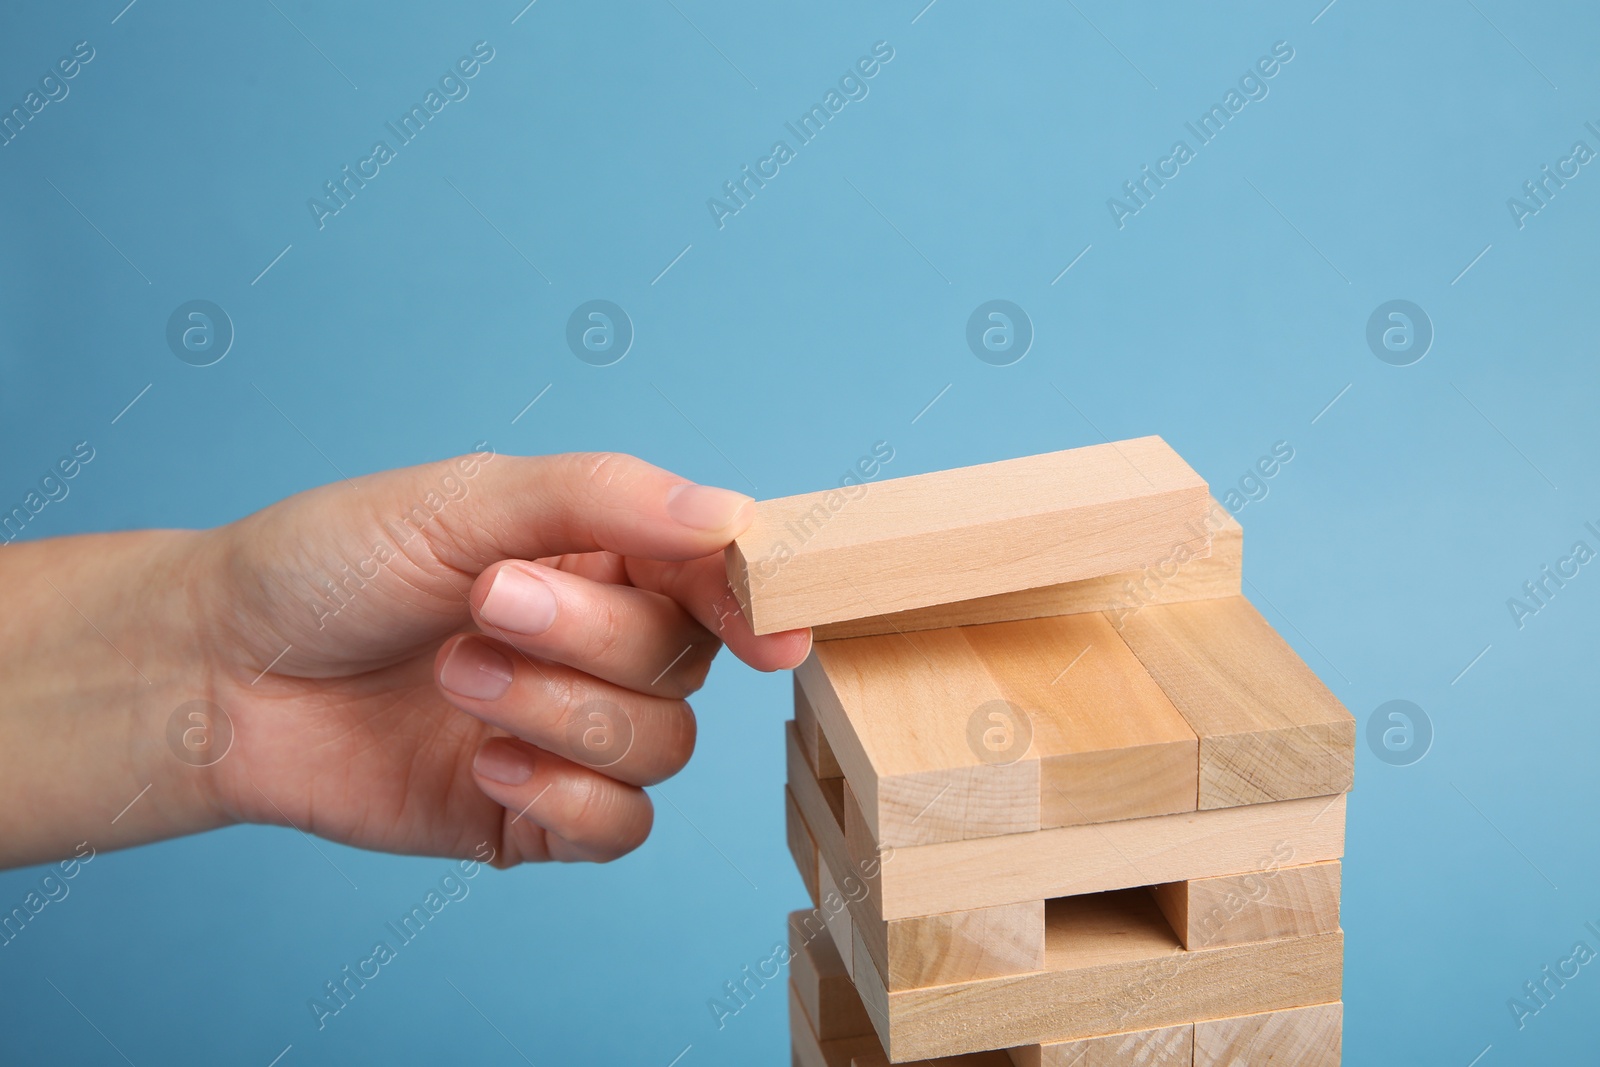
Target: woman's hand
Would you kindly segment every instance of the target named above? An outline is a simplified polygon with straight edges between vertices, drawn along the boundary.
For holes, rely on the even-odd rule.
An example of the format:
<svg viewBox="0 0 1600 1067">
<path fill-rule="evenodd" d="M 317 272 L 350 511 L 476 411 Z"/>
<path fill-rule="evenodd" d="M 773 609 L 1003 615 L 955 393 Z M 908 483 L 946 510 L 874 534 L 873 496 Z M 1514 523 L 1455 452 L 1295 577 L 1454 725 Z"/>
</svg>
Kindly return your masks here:
<svg viewBox="0 0 1600 1067">
<path fill-rule="evenodd" d="M 810 649 L 808 631 L 754 637 L 727 585 L 720 552 L 751 520 L 749 498 L 687 481 L 628 456 L 596 454 L 522 458 L 482 452 L 446 462 L 380 474 L 305 492 L 216 531 L 100 535 L 0 549 L 0 578 L 38 608 L 13 614 L 0 664 L 33 678 L 0 697 L 0 797 L 35 812 L 34 826 L 0 815 L 0 863 L 29 862 L 66 854 L 81 840 L 108 848 L 239 821 L 279 823 L 364 848 L 468 857 L 488 842 L 501 866 L 535 860 L 611 860 L 640 845 L 652 826 L 652 805 L 642 788 L 681 770 L 694 747 L 695 721 L 685 698 L 700 686 L 721 643 L 761 671 L 794 667 Z M 150 792 L 107 823 L 145 782 Z M 196 727 L 170 721 L 187 704 Z"/>
</svg>

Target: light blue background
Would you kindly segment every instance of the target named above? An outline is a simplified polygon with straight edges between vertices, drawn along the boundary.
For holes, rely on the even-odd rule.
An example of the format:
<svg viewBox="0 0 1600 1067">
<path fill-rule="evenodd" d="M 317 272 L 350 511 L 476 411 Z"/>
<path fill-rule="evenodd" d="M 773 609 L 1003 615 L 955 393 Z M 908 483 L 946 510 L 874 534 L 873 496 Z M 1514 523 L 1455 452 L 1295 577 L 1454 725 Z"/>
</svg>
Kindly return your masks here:
<svg viewBox="0 0 1600 1067">
<path fill-rule="evenodd" d="M 9 109 L 79 39 L 97 56 L 0 156 L 0 493 L 7 508 L 76 440 L 99 454 L 28 534 L 223 523 L 311 484 L 460 452 L 484 438 L 500 451 L 629 450 L 687 475 L 767 497 L 828 486 L 878 439 L 896 449 L 886 474 L 905 474 L 1143 434 L 1161 433 L 1221 492 L 1281 439 L 1296 455 L 1245 510 L 1248 594 L 1360 720 L 1394 697 L 1421 704 L 1437 734 L 1421 763 L 1389 767 L 1360 742 L 1345 869 L 1347 1063 L 1531 1064 L 1592 1059 L 1600 1026 L 1600 973 L 1589 967 L 1519 1032 L 1505 1003 L 1600 920 L 1595 707 L 1598 578 L 1584 571 L 1519 631 L 1505 603 L 1597 520 L 1594 256 L 1600 177 L 1589 166 L 1519 231 L 1505 201 L 1600 119 L 1596 13 L 1579 3 L 1278 4 L 808 4 L 788 10 L 696 0 L 587 3 L 346 4 L 98 0 L 0 11 L 0 106 Z M 445 872 L 446 862 L 310 847 L 292 831 L 245 827 L 98 858 L 0 956 L 0 1060 L 85 1063 L 176 1063 L 280 1063 L 524 1062 L 538 1063 L 743 1064 L 787 1062 L 785 993 L 774 983 L 719 1032 L 706 1001 L 775 942 L 804 894 L 783 842 L 781 733 L 790 683 L 723 661 L 698 702 L 703 740 L 690 769 L 657 791 L 658 829 L 640 852 L 609 868 L 534 867 L 484 877 L 320 1034 L 305 1002 Z M 305 204 L 480 39 L 496 53 L 470 87 L 319 233 Z M 720 231 L 705 203 L 881 39 L 896 51 L 869 88 Z M 1120 231 L 1105 204 L 1279 40 L 1296 52 L 1269 87 Z M 620 303 L 638 331 L 629 356 L 607 369 L 581 363 L 564 345 L 566 316 L 593 297 Z M 223 305 L 238 330 L 231 354 L 207 369 L 179 362 L 163 340 L 168 314 L 194 297 Z M 1363 340 L 1368 314 L 1394 297 L 1420 303 L 1438 332 L 1427 358 L 1403 369 L 1378 361 Z M 993 297 L 1018 302 L 1037 329 L 1029 355 L 1009 368 L 980 363 L 963 341 L 967 315 Z M 0 907 L 20 902 L 40 871 L 0 874 Z"/>
</svg>

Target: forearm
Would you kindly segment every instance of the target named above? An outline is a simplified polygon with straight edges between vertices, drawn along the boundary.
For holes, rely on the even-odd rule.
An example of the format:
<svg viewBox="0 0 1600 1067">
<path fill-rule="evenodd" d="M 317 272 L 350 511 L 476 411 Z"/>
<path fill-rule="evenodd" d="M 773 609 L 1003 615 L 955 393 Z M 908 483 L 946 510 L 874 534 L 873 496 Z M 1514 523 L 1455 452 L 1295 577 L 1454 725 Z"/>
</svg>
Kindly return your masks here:
<svg viewBox="0 0 1600 1067">
<path fill-rule="evenodd" d="M 55 539 L 0 547 L 0 587 L 5 593 L 5 611 L 0 617 L 0 840 L 0 866 L 13 866 L 67 857 L 84 841 L 100 851 L 212 828 L 223 822 L 208 798 L 208 770 L 181 759 L 168 740 L 168 722 L 181 704 L 211 698 L 211 681 L 203 650 L 203 622 L 193 590 L 205 535 L 180 531 L 153 531 Z"/>
</svg>

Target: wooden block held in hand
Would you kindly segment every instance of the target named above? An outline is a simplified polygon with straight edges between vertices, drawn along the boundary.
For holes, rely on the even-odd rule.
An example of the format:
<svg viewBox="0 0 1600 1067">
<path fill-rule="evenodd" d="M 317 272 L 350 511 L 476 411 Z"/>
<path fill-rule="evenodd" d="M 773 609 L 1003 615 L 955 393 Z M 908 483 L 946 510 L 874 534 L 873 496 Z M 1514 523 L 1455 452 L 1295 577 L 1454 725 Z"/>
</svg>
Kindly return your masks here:
<svg viewBox="0 0 1600 1067">
<path fill-rule="evenodd" d="M 1339 1067 L 1342 1049 L 1342 1002 L 1334 1002 L 1286 1010 L 1195 1023 L 1193 1067 Z"/>
<path fill-rule="evenodd" d="M 1347 710 L 1244 597 L 1229 598 L 1148 607 L 1122 620 L 1120 634 L 1200 738 L 1199 808 L 1208 809 L 1347 792 L 1352 784 L 1356 724 Z"/>
<path fill-rule="evenodd" d="M 814 638 L 819 641 L 877 634 L 897 633 L 1082 613 L 1106 612 L 1114 624 L 1148 605 L 1241 595 L 1243 536 L 1241 525 L 1219 502 L 1211 500 L 1206 522 L 1211 535 L 1211 555 L 1195 555 L 1187 544 L 1176 544 L 1164 557 L 1141 569 L 888 614 L 814 626 Z"/>
<path fill-rule="evenodd" d="M 1340 861 L 1327 861 L 1296 866 L 1271 865 L 1252 873 L 1192 879 L 1153 886 L 1150 891 L 1182 943 L 1189 949 L 1244 943 L 1333 931 L 1339 928 Z M 1292 849 L 1285 849 L 1285 858 L 1292 860 Z"/>
<path fill-rule="evenodd" d="M 726 569 L 731 586 L 756 634 L 902 611 L 1139 569 L 1166 559 L 1179 544 L 1195 555 L 1207 555 L 1211 541 L 1204 522 L 1210 501 L 1204 481 L 1158 436 L 1130 440 L 760 502 L 753 523 L 726 551 Z"/>
</svg>

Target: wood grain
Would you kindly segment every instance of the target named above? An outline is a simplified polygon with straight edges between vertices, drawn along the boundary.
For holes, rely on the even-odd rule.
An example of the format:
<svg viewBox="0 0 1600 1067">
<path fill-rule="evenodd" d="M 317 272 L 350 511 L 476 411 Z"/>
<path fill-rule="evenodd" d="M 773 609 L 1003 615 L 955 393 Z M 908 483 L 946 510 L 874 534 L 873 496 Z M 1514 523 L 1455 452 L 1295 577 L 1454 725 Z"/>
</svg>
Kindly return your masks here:
<svg viewBox="0 0 1600 1067">
<path fill-rule="evenodd" d="M 960 629 L 817 643 L 796 673 L 840 764 L 862 803 L 876 840 L 886 847 L 1020 832 L 1040 828 L 1039 764 L 1035 758 L 1000 765 L 969 743 L 969 724 L 979 708 L 1000 706 L 1005 698 Z"/>
<path fill-rule="evenodd" d="M 824 1040 L 818 1037 L 797 992 L 791 982 L 788 991 L 792 1060 L 801 1067 L 849 1067 L 855 1057 L 859 1055 L 881 1054 L 881 1047 L 875 1033 Z"/>
<path fill-rule="evenodd" d="M 792 791 L 785 788 L 786 839 L 802 881 L 810 898 L 815 902 L 820 896 L 820 889 L 818 880 L 820 859 L 815 838 L 800 811 Z"/>
<path fill-rule="evenodd" d="M 1339 795 L 1037 831 L 1003 837 L 898 848 L 880 867 L 871 896 L 886 919 L 960 910 L 1258 870 L 1273 859 L 1274 849 L 1291 850 L 1295 863 L 1339 859 L 1343 853 L 1346 797 Z"/>
<path fill-rule="evenodd" d="M 1193 1067 L 1339 1067 L 1342 1049 L 1342 1003 L 1336 1001 L 1296 1009 L 1195 1023 Z"/>
<path fill-rule="evenodd" d="M 794 699 L 794 719 L 803 750 L 818 779 L 843 778 L 843 772 L 797 677 L 793 679 Z"/>
<path fill-rule="evenodd" d="M 1153 896 L 1180 941 L 1189 949 L 1329 932 L 1339 928 L 1341 864 L 1336 860 L 1296 866 L 1271 865 L 1257 872 L 1161 884 L 1150 888 Z"/>
<path fill-rule="evenodd" d="M 849 870 L 867 886 L 867 899 L 878 918 L 899 919 L 1196 878 L 1258 871 L 1273 863 L 1309 863 L 1338 859 L 1343 855 L 1346 799 L 1343 795 L 1045 830 L 1000 837 L 880 850 L 861 817 L 848 838 L 845 804 L 831 805 L 802 755 L 791 725 L 788 762 L 789 787 L 818 844 L 820 856 L 836 871 Z"/>
<path fill-rule="evenodd" d="M 817 643 L 796 674 L 802 687 L 796 716 L 814 717 L 861 801 L 874 837 L 884 847 L 933 843 L 1193 810 L 1198 798 L 1199 743 L 1197 735 L 1103 615 L 1093 613 Z"/>
<path fill-rule="evenodd" d="M 1019 707 L 1031 722 L 1033 754 L 1040 762 L 1040 822 L 1042 827 L 1076 825 L 1195 810 L 1198 792 L 1198 738 L 1102 614 L 1051 617 L 971 627 L 960 630 L 1006 699 Z"/>
<path fill-rule="evenodd" d="M 1186 1023 L 1174 1026 L 1126 1032 L 1065 1042 L 1015 1047 L 1008 1051 L 1014 1067 L 1193 1067 L 1193 1025 Z"/>
<path fill-rule="evenodd" d="M 1041 970 L 1045 961 L 1045 901 L 1039 901 L 890 921 L 878 919 L 870 905 L 862 901 L 850 909 L 854 933 L 852 955 L 855 969 L 869 964 L 879 972 L 881 982 L 894 991 Z"/>
<path fill-rule="evenodd" d="M 917 1061 L 909 1067 L 1010 1067 L 1011 1061 L 1004 1051 L 989 1051 L 949 1057 L 942 1057 Z M 890 1062 L 880 1048 L 870 1053 L 856 1056 L 851 1061 L 851 1067 L 888 1067 Z"/>
<path fill-rule="evenodd" d="M 1352 716 L 1243 596 L 1148 607 L 1122 621 L 1120 634 L 1199 737 L 1199 808 L 1207 809 L 1339 793 L 1349 790 L 1353 778 L 1355 726 Z"/>
<path fill-rule="evenodd" d="M 789 988 L 793 1060 L 808 1066 L 837 1067 L 847 1063 L 855 1067 L 885 1067 L 889 1062 L 866 1015 L 866 1008 L 845 975 L 841 980 L 837 953 L 828 937 L 810 941 L 799 939 L 792 940 L 792 976 Z M 1009 1061 L 1005 1053 L 987 1052 L 922 1062 L 922 1067 L 1008 1067 Z M 833 978 L 820 997 L 809 996 L 806 987 L 812 974 L 828 972 Z M 791 915 L 791 930 L 795 929 L 806 915 L 802 912 Z"/>
<path fill-rule="evenodd" d="M 817 780 L 802 755 L 796 731 L 792 722 L 786 725 L 786 745 L 788 776 L 787 794 L 793 797 L 795 805 L 817 845 L 820 859 L 825 862 L 836 872 L 854 870 L 846 845 L 843 805 L 844 779 Z M 875 850 L 871 859 L 876 860 Z"/>
<path fill-rule="evenodd" d="M 874 1030 L 842 959 L 831 937 L 807 938 L 801 932 L 809 912 L 801 911 L 790 914 L 790 981 L 803 1006 L 816 1036 L 823 1040 L 873 1034 Z"/>
<path fill-rule="evenodd" d="M 1177 543 L 1157 561 L 1140 569 L 888 614 L 814 626 L 814 639 L 823 640 L 982 624 L 1040 617 L 1106 611 L 1115 625 L 1147 605 L 1241 595 L 1243 531 L 1236 519 L 1218 501 L 1210 500 L 1205 523 L 1211 535 L 1211 555 L 1195 556 L 1186 543 Z"/>
<path fill-rule="evenodd" d="M 855 975 L 858 990 L 890 1059 L 897 1061 L 1102 1036 L 1123 1031 L 1171 1026 L 1190 1021 L 1325 1003 L 1338 998 L 1342 975 L 1342 932 L 1185 951 L 1146 891 L 1135 889 L 1051 901 L 1048 909 L 1046 970 L 1036 973 L 894 992 L 884 988 L 874 967 L 862 967 Z"/>
<path fill-rule="evenodd" d="M 726 571 L 733 590 L 756 634 L 902 611 L 1128 571 L 1158 564 L 1181 544 L 1196 556 L 1210 553 L 1205 520 L 1209 497 L 1204 481 L 1159 437 L 1147 437 L 757 503 L 754 522 L 726 551 Z"/>
<path fill-rule="evenodd" d="M 854 941 L 847 899 L 836 882 L 828 865 L 824 862 L 819 869 L 819 910 L 836 947 L 846 973 L 855 979 L 857 971 L 853 958 Z"/>
</svg>

